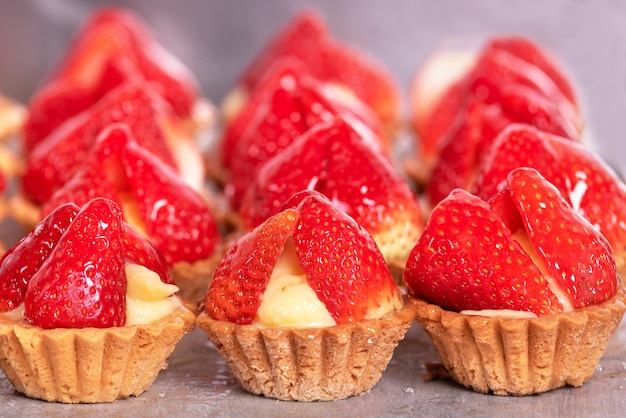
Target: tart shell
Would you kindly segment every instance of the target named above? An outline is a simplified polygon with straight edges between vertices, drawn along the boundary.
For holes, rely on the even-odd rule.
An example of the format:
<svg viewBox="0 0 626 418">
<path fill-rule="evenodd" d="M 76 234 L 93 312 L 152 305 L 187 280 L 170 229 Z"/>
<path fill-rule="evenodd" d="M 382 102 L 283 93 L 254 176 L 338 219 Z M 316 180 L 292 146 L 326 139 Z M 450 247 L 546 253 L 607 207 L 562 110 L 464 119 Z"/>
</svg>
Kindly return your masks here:
<svg viewBox="0 0 626 418">
<path fill-rule="evenodd" d="M 185 306 L 181 306 L 171 314 L 151 324 L 99 329 L 95 328 L 69 329 L 45 329 L 0 317 L 0 365 L 15 389 L 29 397 L 53 402 L 70 403 L 95 403 L 108 402 L 139 395 L 148 389 L 154 381 L 178 342 L 185 334 L 193 329 L 195 322 L 195 314 Z"/>
<path fill-rule="evenodd" d="M 568 385 L 575 387 L 583 385 L 593 374 L 607 346 L 609 340 L 621 322 L 626 306 L 626 295 L 620 279 L 618 294 L 602 304 L 587 307 L 575 311 L 533 318 L 501 318 L 462 314 L 446 310 L 422 300 L 416 299 L 417 315 L 416 319 L 430 336 L 440 356 L 447 373 L 457 382 L 478 392 L 517 396 L 537 394 Z"/>
<path fill-rule="evenodd" d="M 367 392 L 379 381 L 390 360 L 397 345 L 413 322 L 416 310 L 414 303 L 407 298 L 403 309 L 376 320 L 369 320 L 354 324 L 346 324 L 329 327 L 297 329 L 289 328 L 261 328 L 251 325 L 241 325 L 212 319 L 205 310 L 198 317 L 197 324 L 214 344 L 245 390 L 251 393 L 281 400 L 310 401 L 328 401 L 341 399 Z"/>
</svg>

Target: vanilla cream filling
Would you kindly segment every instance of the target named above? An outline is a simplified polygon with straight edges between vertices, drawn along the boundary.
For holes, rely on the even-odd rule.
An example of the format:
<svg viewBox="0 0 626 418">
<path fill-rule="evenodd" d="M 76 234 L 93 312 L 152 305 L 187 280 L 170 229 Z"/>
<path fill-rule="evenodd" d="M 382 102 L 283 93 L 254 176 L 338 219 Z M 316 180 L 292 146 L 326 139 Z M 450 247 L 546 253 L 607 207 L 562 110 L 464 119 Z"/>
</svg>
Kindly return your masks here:
<svg viewBox="0 0 626 418">
<path fill-rule="evenodd" d="M 298 328 L 335 326 L 336 322 L 324 304 L 310 286 L 298 258 L 293 241 L 290 237 L 286 243 L 285 247 L 278 260 L 252 324 L 259 327 L 287 327 Z M 365 319 L 378 319 L 392 312 L 401 310 L 403 306 L 402 300 L 399 295 L 387 297 L 381 296 L 378 304 L 371 307 L 365 315 Z"/>
<path fill-rule="evenodd" d="M 300 264 L 292 239 L 289 238 L 282 253 L 279 257 L 255 317 L 252 324 L 259 327 L 291 327 L 296 328 L 333 326 L 337 324 L 332 316 L 313 290 L 308 284 L 305 274 Z"/>
<path fill-rule="evenodd" d="M 145 267 L 134 263 L 126 263 L 125 267 L 127 280 L 126 309 L 126 321 L 125 326 L 151 323 L 170 314 L 183 304 L 180 299 L 173 295 L 178 291 L 178 287 L 174 285 L 163 283 L 160 279 L 159 275 Z M 3 313 L 8 319 L 21 322 L 24 318 L 24 303 L 10 311 Z"/>
<path fill-rule="evenodd" d="M 173 296 L 179 289 L 175 285 L 162 282 L 158 274 L 141 265 L 126 262 L 127 291 L 126 298 L 127 305 L 126 314 L 126 326 L 151 323 L 170 314 L 177 309 L 182 304 L 178 297 Z"/>
</svg>

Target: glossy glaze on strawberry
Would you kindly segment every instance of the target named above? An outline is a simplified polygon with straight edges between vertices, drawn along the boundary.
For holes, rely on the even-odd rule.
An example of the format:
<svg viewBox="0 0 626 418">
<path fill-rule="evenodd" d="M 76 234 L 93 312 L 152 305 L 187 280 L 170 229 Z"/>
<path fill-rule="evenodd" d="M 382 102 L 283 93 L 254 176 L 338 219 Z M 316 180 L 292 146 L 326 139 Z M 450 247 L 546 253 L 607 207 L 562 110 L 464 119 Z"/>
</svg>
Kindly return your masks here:
<svg viewBox="0 0 626 418">
<path fill-rule="evenodd" d="M 0 311 L 7 311 L 17 308 L 23 301 L 29 281 L 48 257 L 62 234 L 74 219 L 79 210 L 78 206 L 68 203 L 58 207 L 53 211 L 15 245 L 5 253 L 0 264 Z"/>
<path fill-rule="evenodd" d="M 259 169 L 264 163 L 283 150 L 308 129 L 317 124 L 339 116 L 345 119 L 375 142 L 383 142 L 379 135 L 381 131 L 378 120 L 367 106 L 354 98 L 347 104 L 331 90 L 331 86 L 313 78 L 306 67 L 299 61 L 287 58 L 279 61 L 270 69 L 266 77 L 242 110 L 227 127 L 222 142 L 222 159 L 228 170 L 227 184 L 225 190 L 233 207 L 237 210 L 242 196 L 246 189 L 253 181 Z"/>
<path fill-rule="evenodd" d="M 245 226 L 249 228 L 256 226 L 280 210 L 282 204 L 294 194 L 303 190 L 315 190 L 322 193 L 369 231 L 380 247 L 387 260 L 405 259 L 421 230 L 422 222 L 420 207 L 415 196 L 407 183 L 384 156 L 340 118 L 328 123 L 318 124 L 265 164 L 243 198 L 240 213 Z"/>
<path fill-rule="evenodd" d="M 369 234 L 352 219 L 332 204 L 328 199 L 316 192 L 304 192 L 285 204 L 284 209 L 236 241 L 227 252 L 216 270 L 206 296 L 206 309 L 214 319 L 249 325 L 256 315 L 272 273 L 288 239 L 293 239 L 298 259 L 305 274 L 307 282 L 338 324 L 359 322 L 366 318 L 371 311 L 377 311 L 381 304 L 389 304 L 399 300 L 399 292 L 380 252 Z"/>
<path fill-rule="evenodd" d="M 504 37 L 493 39 L 477 53 L 460 54 L 462 58 L 447 58 L 453 63 L 460 60 L 461 72 L 451 79 L 442 81 L 443 85 L 433 92 L 428 91 L 429 79 L 436 76 L 428 65 L 423 74 L 418 73 L 411 92 L 415 113 L 411 118 L 418 136 L 420 161 L 425 167 L 411 169 L 420 182 L 428 182 L 428 195 L 433 204 L 442 199 L 454 188 L 470 188 L 484 152 L 488 149 L 499 132 L 511 123 L 517 122 L 530 124 L 546 131 L 579 141 L 582 122 L 578 105 L 565 75 L 539 47 L 527 39 L 518 37 Z M 428 104 L 420 105 L 419 100 L 423 100 Z M 436 56 L 432 60 L 443 59 Z"/>
<path fill-rule="evenodd" d="M 143 21 L 129 11 L 115 8 L 105 8 L 94 13 L 75 36 L 73 41 L 55 72 L 35 94 L 29 104 L 30 115 L 25 127 L 25 141 L 28 149 L 47 136 L 64 121 L 90 107 L 109 91 L 124 81 L 136 78 L 148 81 L 152 89 L 170 103 L 179 117 L 184 118 L 190 117 L 193 107 L 199 96 L 199 88 L 195 76 L 175 57 L 162 46 Z"/>
<path fill-rule="evenodd" d="M 141 84 L 129 82 L 118 86 L 92 107 L 67 121 L 43 141 L 36 146 L 28 156 L 26 170 L 22 179 L 23 192 L 39 205 L 49 199 L 51 195 L 75 174 L 81 166 L 98 134 L 110 124 L 118 122 L 126 123 L 136 135 L 137 139 L 162 161 L 165 166 L 176 167 L 176 163 L 173 158 L 159 123 L 157 110 L 149 89 L 144 89 Z"/>
<path fill-rule="evenodd" d="M 391 73 L 381 64 L 370 56 L 334 38 L 320 15 L 312 11 L 304 11 L 293 18 L 263 49 L 240 76 L 239 87 L 251 93 L 273 64 L 282 57 L 289 57 L 302 61 L 312 75 L 319 80 L 334 83 L 345 88 L 371 107 L 378 116 L 388 131 L 396 128 L 399 120 L 399 90 Z"/>
<path fill-rule="evenodd" d="M 617 289 L 616 268 L 609 243 L 590 223 L 572 209 L 552 184 L 532 168 L 519 168 L 509 173 L 505 188 L 487 202 L 458 188 L 437 205 L 431 214 L 424 231 L 411 253 L 404 275 L 405 284 L 413 295 L 452 311 L 508 310 L 530 312 L 540 316 L 602 303 L 615 295 Z"/>
<path fill-rule="evenodd" d="M 171 283 L 171 278 L 166 265 L 156 249 L 144 238 L 123 221 L 120 209 L 112 200 L 98 198 L 89 201 L 81 208 L 71 203 L 60 206 L 44 219 L 27 235 L 5 254 L 0 263 L 0 311 L 4 312 L 16 309 L 23 304 L 24 320 L 40 328 L 71 328 L 124 326 L 126 319 L 126 263 L 143 265 L 158 275 L 164 283 Z"/>
<path fill-rule="evenodd" d="M 74 202 L 80 206 L 96 196 L 104 196 L 117 202 L 123 209 L 125 220 L 144 233 L 163 254 L 168 263 L 172 264 L 183 261 L 191 263 L 208 258 L 213 252 L 220 239 L 219 233 L 210 209 L 202 195 L 185 183 L 175 171 L 165 165 L 155 156 L 136 141 L 136 137 L 125 124 L 112 124 L 100 134 L 80 171 L 52 196 L 44 205 L 41 211 L 45 214 L 64 202 Z"/>
<path fill-rule="evenodd" d="M 572 84 L 560 65 L 553 60 L 546 51 L 529 39 L 517 36 L 491 38 L 478 52 L 462 50 L 435 53 L 425 64 L 425 70 L 417 72 L 412 82 L 410 97 L 412 110 L 411 121 L 416 132 L 423 150 L 427 154 L 436 153 L 440 143 L 463 107 L 464 98 L 480 83 L 507 85 L 524 85 L 550 98 L 557 104 L 561 104 L 564 112 L 572 117 L 571 123 L 577 128 L 581 128 L 578 103 Z M 436 82 L 443 83 L 434 91 L 428 91 L 429 85 Z M 436 66 L 438 60 L 442 62 L 448 67 L 440 68 Z M 441 72 L 450 72 L 449 76 L 438 74 Z M 422 107 L 422 102 L 429 104 Z M 433 74 L 428 73 L 431 67 Z"/>
<path fill-rule="evenodd" d="M 486 154 L 484 163 L 479 170 L 473 191 L 481 198 L 488 199 L 506 184 L 506 179 L 509 172 L 518 167 L 531 167 L 536 169 L 549 181 L 558 188 L 564 198 L 571 204 L 573 208 L 601 231 L 616 252 L 626 248 L 626 186 L 604 162 L 591 150 L 578 143 L 541 131 L 531 126 L 515 124 L 507 128 L 499 135 L 490 151 Z"/>
</svg>

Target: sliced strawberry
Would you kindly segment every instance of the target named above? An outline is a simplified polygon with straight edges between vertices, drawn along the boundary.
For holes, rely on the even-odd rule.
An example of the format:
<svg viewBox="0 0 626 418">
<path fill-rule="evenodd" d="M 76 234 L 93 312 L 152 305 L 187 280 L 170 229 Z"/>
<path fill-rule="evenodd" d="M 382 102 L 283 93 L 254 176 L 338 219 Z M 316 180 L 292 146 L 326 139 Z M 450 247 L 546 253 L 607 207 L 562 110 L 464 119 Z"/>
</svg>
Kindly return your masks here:
<svg viewBox="0 0 626 418">
<path fill-rule="evenodd" d="M 89 38 L 90 33 L 107 32 L 112 35 L 120 37 L 120 43 L 128 43 L 130 56 L 125 57 L 136 63 L 138 69 L 145 78 L 172 106 L 180 117 L 185 118 L 190 116 L 194 104 L 199 96 L 199 87 L 197 79 L 193 74 L 180 60 L 167 50 L 163 46 L 144 21 L 135 14 L 123 9 L 110 7 L 101 10 L 85 25 L 77 39 L 82 39 L 75 49 L 69 49 L 74 52 L 66 59 L 65 63 L 74 70 L 80 72 L 85 64 L 73 67 L 77 63 L 88 63 L 91 53 L 98 50 L 98 45 L 90 45 Z M 120 51 L 114 51 L 115 54 L 128 52 L 124 49 Z"/>
<path fill-rule="evenodd" d="M 300 62 L 289 59 L 283 59 L 272 68 L 269 76 L 271 80 L 266 81 L 262 91 L 258 91 L 241 113 L 225 137 L 224 154 L 228 154 L 226 161 L 230 161 L 228 182 L 225 189 L 234 208 L 238 208 L 243 193 L 254 180 L 260 167 L 267 161 L 287 147 L 298 137 L 313 126 L 321 122 L 330 120 L 336 116 L 341 116 L 354 126 L 358 126 L 377 144 L 383 141 L 375 134 L 380 130 L 376 119 L 371 115 L 367 114 L 366 107 L 355 99 L 349 104 L 343 103 L 319 81 L 312 78 Z M 255 100 L 257 94 L 263 95 L 262 100 Z M 248 124 L 245 129 L 239 127 L 242 122 Z M 234 132 L 243 132 L 234 140 Z M 250 116 L 252 106 L 255 112 Z"/>
<path fill-rule="evenodd" d="M 415 296 L 437 304 L 445 309 L 457 311 L 466 310 L 503 309 L 530 311 L 539 315 L 562 311 L 562 306 L 529 256 L 515 240 L 501 219 L 491 211 L 487 203 L 461 189 L 457 189 L 436 206 L 432 212 L 423 233 L 410 254 L 403 278 L 410 292 Z"/>
<path fill-rule="evenodd" d="M 274 268 L 287 240 L 292 234 L 295 228 L 298 216 L 295 210 L 290 209 L 270 217 L 267 221 L 240 238 L 229 248 L 216 269 L 206 295 L 206 308 L 213 318 L 240 324 L 249 324 L 253 321 Z"/>
<path fill-rule="evenodd" d="M 162 46 L 148 28 L 146 24 L 131 12 L 117 8 L 106 8 L 94 13 L 75 36 L 64 57 L 53 76 L 33 98 L 29 107 L 31 118 L 27 124 L 27 143 L 44 138 L 57 126 L 66 119 L 86 109 L 119 83 L 132 78 L 140 78 L 149 82 L 152 89 L 169 102 L 179 116 L 183 118 L 189 117 L 199 94 L 199 89 L 197 81 L 191 72 L 175 57 Z M 63 87 L 49 89 L 49 84 Z M 62 103 L 62 108 L 55 107 L 54 103 Z"/>
<path fill-rule="evenodd" d="M 66 202 L 73 202 L 82 206 L 94 197 L 106 197 L 115 201 L 123 210 L 124 219 L 134 227 L 143 232 L 163 254 L 169 265 L 179 261 L 194 262 L 208 257 L 213 251 L 220 237 L 209 207 L 199 192 L 193 189 L 175 172 L 166 166 L 156 157 L 135 141 L 135 137 L 125 124 L 112 124 L 99 136 L 81 170 L 60 189 L 41 207 L 44 214 L 59 204 Z"/>
<path fill-rule="evenodd" d="M 24 148 L 29 154 L 38 143 L 45 139 L 55 129 L 68 119 L 86 109 L 93 104 L 96 100 L 93 96 L 93 92 L 87 89 L 76 86 L 70 83 L 60 82 L 50 82 L 45 85 L 32 97 L 28 107 L 28 116 L 23 128 L 24 136 Z"/>
<path fill-rule="evenodd" d="M 535 170 L 530 168 L 520 168 L 512 171 L 508 177 L 508 187 L 503 190 L 509 193 L 521 216 L 530 241 L 535 251 L 541 258 L 548 274 L 555 280 L 558 287 L 565 292 L 575 309 L 604 302 L 614 296 L 617 290 L 616 267 L 610 245 L 598 230 L 577 213 L 572 208 L 561 196 L 558 190 Z"/>
<path fill-rule="evenodd" d="M 562 66 L 556 62 L 554 58 L 532 41 L 526 38 L 519 36 L 510 36 L 508 37 L 502 37 L 492 38 L 485 47 L 485 50 L 495 49 L 496 50 L 506 51 L 519 58 L 540 68 L 553 82 L 574 107 L 577 107 L 577 99 L 572 85 Z"/>
<path fill-rule="evenodd" d="M 161 159 L 163 163 L 172 167 L 176 166 L 157 120 L 157 116 L 149 90 L 136 83 L 125 83 L 109 93 L 94 106 L 67 121 L 51 135 L 37 145 L 28 158 L 26 171 L 22 180 L 24 192 L 38 203 L 45 202 L 59 188 L 77 172 L 100 131 L 112 123 L 121 122 L 128 124 L 138 141 Z"/>
<path fill-rule="evenodd" d="M 84 162 L 77 173 L 52 195 L 42 206 L 42 215 L 45 216 L 61 204 L 69 201 L 82 206 L 95 197 L 106 197 L 116 202 L 122 208 L 122 195 L 129 192 L 124 169 L 121 160 L 121 155 L 125 151 L 130 133 L 127 124 L 113 124 L 102 131 L 91 148 Z"/>
<path fill-rule="evenodd" d="M 484 67 L 485 74 L 476 77 L 472 83 L 472 94 L 467 99 L 457 116 L 457 120 L 448 133 L 447 137 L 443 139 L 437 161 L 433 169 L 428 191 L 431 202 L 436 203 L 446 196 L 452 189 L 459 188 L 471 190 L 477 172 L 486 154 L 502 130 L 509 125 L 516 122 L 532 124 L 548 132 L 566 136 L 575 141 L 579 140 L 578 133 L 571 122 L 553 101 L 553 97 L 548 97 L 535 85 L 540 83 L 511 70 L 502 69 L 503 62 L 484 61 L 497 68 Z M 539 80 L 547 84 L 551 84 L 550 80 Z"/>
<path fill-rule="evenodd" d="M 458 188 L 434 208 L 422 235 L 411 253 L 404 275 L 405 284 L 414 295 L 451 310 L 459 311 L 463 310 L 506 309 L 531 312 L 541 315 L 574 309 L 604 302 L 616 293 L 616 268 L 609 244 L 603 236 L 562 198 L 557 189 L 532 168 L 518 168 L 509 174 L 505 188 L 487 202 Z"/>
<path fill-rule="evenodd" d="M 55 247 L 60 237 L 65 231 L 78 213 L 79 209 L 75 204 L 65 204 L 57 208 L 14 246 L 6 252 L 0 261 L 0 311 L 7 311 L 17 308 L 24 300 L 27 287 L 31 279 L 41 266 Z"/>
<path fill-rule="evenodd" d="M 460 110 L 466 98 L 468 88 L 466 79 L 462 78 L 461 80 L 457 80 L 442 93 L 440 98 L 432 104 L 432 108 L 413 115 L 411 122 L 411 126 L 418 135 L 418 150 L 423 161 L 427 164 L 432 164 L 437 158 L 441 142 L 454 124 Z M 420 97 L 412 99 L 419 102 Z M 417 104 L 412 104 L 413 108 L 417 108 Z M 426 112 L 426 116 L 421 115 Z"/>
<path fill-rule="evenodd" d="M 452 171 L 460 158 L 468 158 L 450 152 L 451 142 L 457 140 L 459 124 L 457 120 L 471 115 L 468 109 L 475 101 L 482 102 L 485 107 L 485 115 L 478 122 L 483 133 L 477 145 L 485 151 L 498 133 L 511 122 L 528 123 L 548 132 L 578 140 L 582 126 L 580 111 L 573 95 L 571 86 L 557 66 L 551 64 L 548 55 L 530 40 L 512 37 L 508 38 L 494 38 L 476 53 L 437 54 L 432 60 L 447 60 L 460 63 L 463 74 L 447 77 L 428 71 L 419 72 L 413 82 L 414 94 L 429 94 L 428 82 L 419 77 L 428 77 L 436 82 L 442 78 L 449 83 L 448 87 L 437 86 L 436 97 L 412 97 L 413 117 L 412 123 L 419 136 L 418 146 L 419 160 L 426 166 L 414 169 L 416 181 L 427 182 L 432 178 L 437 182 L 440 177 L 434 170 Z M 472 179 L 466 176 L 457 183 L 437 185 L 438 195 L 432 199 L 435 204 L 455 187 L 465 187 Z M 478 164 L 483 151 L 479 149 L 474 151 Z M 439 68 L 436 63 L 428 63 L 428 68 Z M 444 148 L 447 149 L 444 161 L 441 161 Z M 422 100 L 428 103 L 422 106 Z"/>
<path fill-rule="evenodd" d="M 571 204 L 574 209 L 586 218 L 603 233 L 615 250 L 626 248 L 626 187 L 603 161 L 595 154 L 580 144 L 546 133 L 527 125 L 512 125 L 501 133 L 480 167 L 474 189 L 475 193 L 485 200 L 504 187 L 508 173 L 518 167 L 531 167 L 536 169 L 549 181 L 557 187 L 565 199 Z"/>
<path fill-rule="evenodd" d="M 94 199 L 82 208 L 74 220 L 62 235 L 49 256 L 30 280 L 25 299 L 25 318 L 33 324 L 43 328 L 61 328 L 108 327 L 123 326 L 125 322 L 126 308 L 125 304 L 126 284 L 124 265 L 123 234 L 123 223 L 120 209 L 109 199 Z"/>
<path fill-rule="evenodd" d="M 129 262 L 141 265 L 158 274 L 162 282 L 169 284 L 175 284 L 173 277 L 163 255 L 137 230 L 124 221 L 124 236 L 123 240 L 125 253 L 125 259 Z"/>
<path fill-rule="evenodd" d="M 206 303 L 208 312 L 216 319 L 247 325 L 253 321 L 277 261 L 289 237 L 293 238 L 298 258 L 306 276 L 307 281 L 337 323 L 349 323 L 361 321 L 381 306 L 399 299 L 399 292 L 380 252 L 369 234 L 351 218 L 337 208 L 326 198 L 315 192 L 303 192 L 286 203 L 284 210 L 273 216 L 235 242 L 220 263 L 207 292 Z"/>
<path fill-rule="evenodd" d="M 293 200 L 298 202 L 297 209 L 299 216 L 298 223 L 293 234 L 296 250 L 310 286 L 338 324 L 359 322 L 366 318 L 369 312 L 375 310 L 383 304 L 390 304 L 399 297 L 399 291 L 380 251 L 369 233 L 354 220 L 339 209 L 326 198 L 318 193 L 307 191 L 304 197 L 296 195 Z M 286 202 L 286 207 L 290 206 L 290 202 Z"/>
<path fill-rule="evenodd" d="M 241 215 L 245 225 L 252 228 L 279 211 L 283 203 L 294 194 L 303 190 L 315 190 L 327 196 L 332 202 L 366 228 L 383 248 L 383 252 L 388 260 L 406 257 L 421 228 L 421 215 L 419 205 L 408 184 L 385 157 L 340 119 L 327 123 L 319 124 L 308 131 L 287 148 L 266 163 L 261 169 L 254 183 L 249 187 L 242 201 Z M 394 243 L 387 242 L 392 235 Z"/>
<path fill-rule="evenodd" d="M 433 168 L 432 177 L 427 190 L 429 199 L 433 204 L 438 202 L 447 196 L 451 190 L 458 188 L 467 189 L 469 188 L 475 175 L 476 167 L 479 157 L 478 152 L 481 142 L 485 138 L 482 130 L 486 128 L 483 123 L 484 115 L 488 107 L 479 101 L 473 100 L 467 106 L 464 113 L 457 118 L 446 142 L 439 152 L 438 161 Z"/>
<path fill-rule="evenodd" d="M 281 57 L 292 57 L 303 62 L 311 74 L 317 79 L 338 84 L 345 87 L 373 109 L 385 126 L 390 129 L 397 124 L 399 116 L 399 90 L 391 73 L 380 63 L 368 55 L 333 38 L 321 16 L 312 11 L 306 11 L 299 14 L 270 41 L 242 74 L 239 83 L 247 92 L 251 92 L 274 62 Z"/>
<path fill-rule="evenodd" d="M 215 221 L 205 199 L 195 190 L 186 184 L 174 170 L 162 164 L 158 158 L 134 141 L 128 141 L 126 149 L 121 157 L 130 191 L 134 199 L 139 216 L 143 223 L 143 229 L 150 240 L 163 254 L 170 265 L 180 261 L 193 262 L 208 258 L 214 250 L 220 238 Z"/>
</svg>

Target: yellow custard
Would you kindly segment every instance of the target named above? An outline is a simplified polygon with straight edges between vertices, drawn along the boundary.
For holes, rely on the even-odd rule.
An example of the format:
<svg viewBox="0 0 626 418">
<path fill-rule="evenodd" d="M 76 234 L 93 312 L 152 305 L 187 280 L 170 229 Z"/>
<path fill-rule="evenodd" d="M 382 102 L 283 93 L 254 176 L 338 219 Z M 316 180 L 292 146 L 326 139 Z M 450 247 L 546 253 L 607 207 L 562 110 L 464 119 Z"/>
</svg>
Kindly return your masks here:
<svg viewBox="0 0 626 418">
<path fill-rule="evenodd" d="M 167 284 L 162 282 L 158 274 L 139 264 L 126 263 L 127 291 L 127 311 L 126 326 L 141 324 L 148 324 L 168 315 L 181 305 L 180 299 L 176 297 L 170 297 L 178 291 L 178 287 L 172 284 Z"/>
<path fill-rule="evenodd" d="M 288 239 L 283 252 L 280 256 L 275 267 L 254 320 L 252 324 L 259 327 L 269 328 L 274 327 L 289 327 L 296 328 L 333 326 L 337 324 L 326 307 L 319 299 L 314 291 L 308 284 L 305 273 L 300 264 L 292 239 Z M 402 301 L 399 296 L 395 298 L 384 298 L 380 305 L 370 310 L 366 315 L 366 319 L 373 319 L 380 318 L 389 313 L 402 309 Z"/>
</svg>

